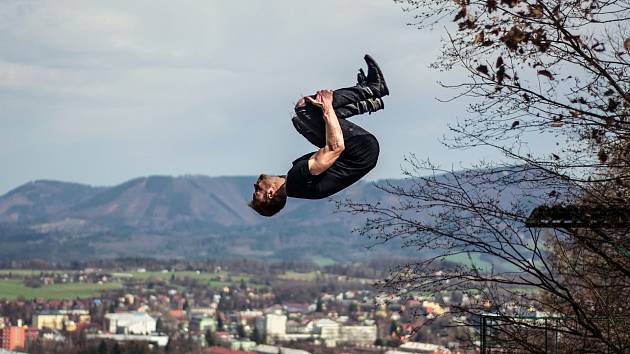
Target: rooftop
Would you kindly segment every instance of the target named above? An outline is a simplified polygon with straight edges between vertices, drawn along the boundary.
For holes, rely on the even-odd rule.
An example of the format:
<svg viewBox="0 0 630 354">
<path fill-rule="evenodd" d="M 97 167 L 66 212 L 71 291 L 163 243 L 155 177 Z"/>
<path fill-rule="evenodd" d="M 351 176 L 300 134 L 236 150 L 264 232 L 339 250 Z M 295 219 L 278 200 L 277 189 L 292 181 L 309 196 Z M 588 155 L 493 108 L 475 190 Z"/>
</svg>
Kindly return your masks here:
<svg viewBox="0 0 630 354">
<path fill-rule="evenodd" d="M 144 312 L 122 312 L 120 313 L 109 313 L 105 315 L 105 318 L 113 320 L 153 320 L 153 319 L 148 313 Z"/>
</svg>

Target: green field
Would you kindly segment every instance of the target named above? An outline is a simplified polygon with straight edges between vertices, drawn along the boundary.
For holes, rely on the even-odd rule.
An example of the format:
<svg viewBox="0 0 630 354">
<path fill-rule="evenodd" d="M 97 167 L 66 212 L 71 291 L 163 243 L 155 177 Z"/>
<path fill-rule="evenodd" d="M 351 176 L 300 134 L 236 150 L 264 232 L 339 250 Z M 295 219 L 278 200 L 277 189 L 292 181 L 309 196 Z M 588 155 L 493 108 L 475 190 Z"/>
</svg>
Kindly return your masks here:
<svg viewBox="0 0 630 354">
<path fill-rule="evenodd" d="M 333 279 L 337 280 L 341 278 L 343 282 L 350 282 L 371 283 L 375 281 L 375 279 L 363 278 L 356 277 L 342 276 L 333 274 L 321 273 L 320 271 L 304 272 L 300 272 L 288 271 L 278 276 L 279 279 L 301 281 L 308 282 L 312 282 L 316 281 L 318 277 L 325 279 Z"/>
<path fill-rule="evenodd" d="M 91 284 L 83 283 L 57 284 L 44 286 L 37 288 L 26 287 L 21 280 L 11 279 L 9 280 L 0 280 L 0 298 L 10 299 L 14 299 L 21 296 L 27 299 L 36 298 L 65 300 L 63 299 L 86 298 L 96 296 L 102 291 L 122 288 L 120 283 Z"/>
<path fill-rule="evenodd" d="M 241 280 L 245 281 L 249 287 L 259 287 L 263 285 L 251 284 L 251 276 L 244 274 L 232 274 L 228 272 L 206 272 L 186 271 L 164 272 L 159 271 L 135 272 L 115 272 L 113 277 L 116 281 L 102 285 L 81 283 L 59 284 L 44 286 L 37 288 L 26 287 L 20 278 L 37 277 L 40 273 L 53 274 L 75 274 L 77 270 L 48 270 L 26 269 L 1 269 L 0 277 L 11 275 L 12 279 L 0 279 L 0 298 L 14 299 L 20 296 L 25 298 L 64 299 L 84 298 L 98 295 L 99 291 L 122 288 L 127 277 L 117 276 L 115 274 L 130 274 L 132 279 L 147 281 L 154 279 L 169 282 L 172 276 L 176 278 L 191 278 L 214 288 L 221 288 L 240 285 Z M 175 283 L 170 285 L 179 288 Z M 103 272 L 108 273 L 105 269 Z"/>
<path fill-rule="evenodd" d="M 492 268 L 492 264 L 480 259 L 480 254 L 476 253 L 459 253 L 461 254 L 452 255 L 447 257 L 446 260 L 468 266 L 475 266 L 478 270 L 488 271 Z"/>
<path fill-rule="evenodd" d="M 288 271 L 283 274 L 279 275 L 280 280 L 281 279 L 291 280 L 306 281 L 314 281 L 321 273 L 316 271 L 312 272 L 302 273 L 290 271 Z"/>
<path fill-rule="evenodd" d="M 178 278 L 182 278 L 187 277 L 197 280 L 202 281 L 209 281 L 220 276 L 228 277 L 228 273 L 224 272 L 207 272 L 185 271 L 166 272 L 156 271 L 147 271 L 145 272 L 130 272 L 134 278 L 141 279 L 152 279 L 169 280 L 173 275 Z"/>
<path fill-rule="evenodd" d="M 311 261 L 318 265 L 319 267 L 323 267 L 331 265 L 333 265 L 337 262 L 333 259 L 321 256 L 313 256 L 315 257 L 311 257 Z"/>
<path fill-rule="evenodd" d="M 249 283 L 251 276 L 242 274 L 231 274 L 227 272 L 209 272 L 183 271 L 168 272 L 152 271 L 145 272 L 131 272 L 134 278 L 145 280 L 154 279 L 169 281 L 173 275 L 176 278 L 183 278 L 187 277 L 193 279 L 206 283 L 211 287 L 220 288 L 233 285 L 239 285 L 242 280 Z M 226 280 L 216 280 L 221 276 Z M 251 284 L 247 284 L 254 287 L 257 285 Z"/>
</svg>

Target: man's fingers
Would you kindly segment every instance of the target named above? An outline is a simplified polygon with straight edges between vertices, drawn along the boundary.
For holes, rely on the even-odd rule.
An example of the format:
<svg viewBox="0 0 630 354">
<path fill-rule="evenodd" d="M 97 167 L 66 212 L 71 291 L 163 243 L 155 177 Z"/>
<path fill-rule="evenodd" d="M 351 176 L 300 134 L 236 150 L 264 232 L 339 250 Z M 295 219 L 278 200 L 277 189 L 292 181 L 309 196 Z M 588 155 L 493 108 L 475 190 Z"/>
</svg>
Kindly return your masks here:
<svg viewBox="0 0 630 354">
<path fill-rule="evenodd" d="M 319 96 L 317 96 L 317 99 L 313 99 L 312 97 L 308 96 L 306 97 L 311 104 L 317 106 L 317 107 L 321 107 L 322 106 L 322 102 Z"/>
<path fill-rule="evenodd" d="M 333 91 L 331 90 L 321 90 L 319 95 L 318 98 L 323 105 L 325 104 L 327 105 L 332 103 L 333 97 Z"/>
<path fill-rule="evenodd" d="M 319 98 L 323 101 L 325 99 L 330 99 L 328 98 L 332 97 L 332 90 L 323 90 L 319 92 Z"/>
<path fill-rule="evenodd" d="M 333 91 L 331 90 L 318 90 L 315 95 L 315 98 L 314 98 L 310 96 L 305 96 L 304 98 L 310 103 L 317 106 L 321 107 L 324 103 L 325 101 L 329 101 L 332 99 L 333 95 Z"/>
</svg>

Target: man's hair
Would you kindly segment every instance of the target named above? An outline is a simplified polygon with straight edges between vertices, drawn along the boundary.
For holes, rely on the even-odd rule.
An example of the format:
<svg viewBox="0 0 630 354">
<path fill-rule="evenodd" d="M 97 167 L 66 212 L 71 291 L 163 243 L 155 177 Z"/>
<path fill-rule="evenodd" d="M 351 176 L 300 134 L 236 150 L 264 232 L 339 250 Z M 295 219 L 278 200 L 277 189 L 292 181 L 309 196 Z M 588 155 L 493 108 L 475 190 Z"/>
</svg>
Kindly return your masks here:
<svg viewBox="0 0 630 354">
<path fill-rule="evenodd" d="M 270 217 L 274 215 L 284 208 L 287 198 L 286 189 L 286 185 L 284 184 L 276 191 L 271 199 L 265 199 L 265 201 L 259 201 L 253 198 L 251 202 L 248 205 L 257 212 L 261 215 L 265 216 Z"/>
</svg>

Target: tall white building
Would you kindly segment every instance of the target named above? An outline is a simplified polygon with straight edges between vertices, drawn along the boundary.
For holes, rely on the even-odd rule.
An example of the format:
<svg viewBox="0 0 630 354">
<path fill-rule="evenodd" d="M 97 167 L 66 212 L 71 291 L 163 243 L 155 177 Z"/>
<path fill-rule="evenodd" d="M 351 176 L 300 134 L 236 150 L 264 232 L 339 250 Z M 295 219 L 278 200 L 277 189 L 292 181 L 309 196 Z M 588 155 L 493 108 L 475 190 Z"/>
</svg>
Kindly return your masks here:
<svg viewBox="0 0 630 354">
<path fill-rule="evenodd" d="M 287 316 L 282 314 L 274 313 L 266 313 L 265 315 L 257 318 L 256 321 L 256 327 L 258 332 L 265 338 L 267 342 L 273 342 L 273 338 L 278 336 L 282 336 L 286 334 Z"/>
<path fill-rule="evenodd" d="M 156 331 L 156 320 L 146 313 L 144 312 L 126 312 L 124 313 L 110 313 L 105 315 L 106 323 L 106 329 L 113 334 L 143 334 L 145 335 L 150 334 Z"/>
</svg>

